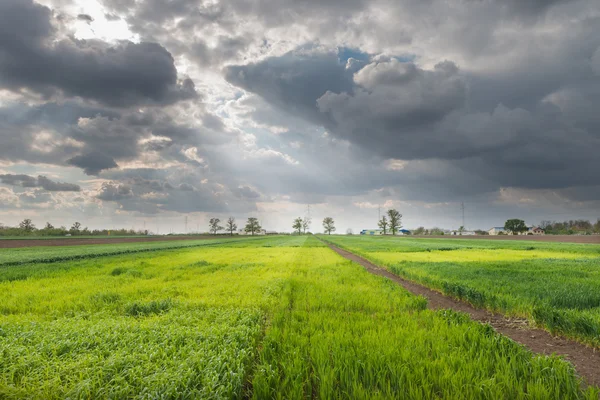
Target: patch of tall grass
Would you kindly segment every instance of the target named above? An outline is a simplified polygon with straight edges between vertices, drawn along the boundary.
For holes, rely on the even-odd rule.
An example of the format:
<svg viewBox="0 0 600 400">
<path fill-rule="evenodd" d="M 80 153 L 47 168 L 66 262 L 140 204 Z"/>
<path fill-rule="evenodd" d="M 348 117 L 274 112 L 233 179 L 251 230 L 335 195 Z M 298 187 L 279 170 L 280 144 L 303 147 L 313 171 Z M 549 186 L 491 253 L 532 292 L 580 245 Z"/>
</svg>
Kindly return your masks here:
<svg viewBox="0 0 600 400">
<path fill-rule="evenodd" d="M 475 306 L 527 318 L 554 333 L 560 333 L 600 347 L 600 245 L 580 244 L 548 243 L 525 244 L 506 241 L 458 240 L 446 240 L 445 243 L 453 244 L 457 241 L 462 246 L 450 251 L 432 250 L 428 252 L 414 251 L 415 243 L 422 247 L 438 247 L 441 239 L 385 238 L 381 240 L 369 238 L 326 237 L 332 242 L 389 269 L 399 275 L 439 290 L 444 293 L 469 302 Z M 384 251 L 382 243 L 388 246 Z"/>
</svg>

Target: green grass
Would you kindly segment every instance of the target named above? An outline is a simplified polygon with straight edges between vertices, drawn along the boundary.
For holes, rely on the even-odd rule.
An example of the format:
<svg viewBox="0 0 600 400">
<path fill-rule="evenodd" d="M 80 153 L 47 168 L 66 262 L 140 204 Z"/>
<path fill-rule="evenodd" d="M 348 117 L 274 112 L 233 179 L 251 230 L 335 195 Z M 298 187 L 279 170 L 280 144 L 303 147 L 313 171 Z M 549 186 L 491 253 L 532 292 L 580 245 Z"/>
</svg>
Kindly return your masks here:
<svg viewBox="0 0 600 400">
<path fill-rule="evenodd" d="M 467 240 L 422 239 L 391 237 L 372 238 L 334 236 L 326 239 L 389 269 L 399 275 L 437 289 L 444 293 L 469 302 L 478 307 L 484 307 L 513 316 L 525 317 L 553 332 L 573 337 L 596 346 L 600 346 L 600 245 L 557 243 Z"/>
<path fill-rule="evenodd" d="M 60 246 L 40 246 L 0 249 L 0 267 L 32 263 L 49 263 L 115 255 L 136 253 L 169 249 L 180 249 L 208 245 L 216 245 L 220 243 L 232 241 L 254 240 L 261 239 L 249 237 L 241 238 L 235 238 L 223 237 L 218 239 L 190 240 L 155 242 L 117 243 L 112 244 L 90 245 Z"/>
<path fill-rule="evenodd" d="M 305 398 L 390 399 L 455 398 L 560 399 L 598 398 L 597 387 L 583 389 L 571 365 L 556 357 L 536 356 L 511 340 L 497 334 L 491 327 L 470 321 L 466 315 L 449 311 L 429 312 L 424 298 L 414 296 L 389 280 L 368 274 L 363 268 L 342 258 L 312 237 L 269 237 L 198 247 L 91 258 L 46 264 L 40 263 L 0 268 L 0 399 L 119 398 L 273 398 L 298 399 Z M 10 279 L 12 268 L 22 271 L 23 279 Z"/>
</svg>

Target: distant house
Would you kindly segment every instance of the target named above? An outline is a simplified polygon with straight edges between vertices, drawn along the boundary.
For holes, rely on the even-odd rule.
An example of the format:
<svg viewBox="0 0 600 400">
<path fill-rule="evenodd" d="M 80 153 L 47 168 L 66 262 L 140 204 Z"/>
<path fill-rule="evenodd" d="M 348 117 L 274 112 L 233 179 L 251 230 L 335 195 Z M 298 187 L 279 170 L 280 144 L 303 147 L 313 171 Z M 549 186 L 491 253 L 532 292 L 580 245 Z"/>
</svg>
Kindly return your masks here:
<svg viewBox="0 0 600 400">
<path fill-rule="evenodd" d="M 530 235 L 545 235 L 545 230 L 539 227 L 529 227 L 527 232 L 523 234 Z"/>
<path fill-rule="evenodd" d="M 494 227 L 489 230 L 488 231 L 489 235 L 510 234 L 509 233 L 509 232 L 502 227 Z"/>
</svg>

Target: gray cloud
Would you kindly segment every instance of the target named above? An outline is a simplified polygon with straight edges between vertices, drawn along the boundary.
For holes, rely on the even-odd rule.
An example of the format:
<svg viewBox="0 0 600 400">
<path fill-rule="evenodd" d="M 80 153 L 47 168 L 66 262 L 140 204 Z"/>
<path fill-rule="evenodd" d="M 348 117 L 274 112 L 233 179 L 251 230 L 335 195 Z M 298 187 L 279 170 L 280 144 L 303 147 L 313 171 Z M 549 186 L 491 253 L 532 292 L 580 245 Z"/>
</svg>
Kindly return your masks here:
<svg viewBox="0 0 600 400">
<path fill-rule="evenodd" d="M 236 197 L 250 199 L 255 199 L 260 198 L 261 195 L 255 190 L 248 186 L 240 186 L 231 190 Z"/>
<path fill-rule="evenodd" d="M 274 106 L 322 126 L 336 136 L 383 159 L 390 158 L 409 160 L 439 159 L 447 160 L 460 170 L 474 169 L 483 180 L 494 182 L 497 188 L 504 186 L 547 188 L 561 188 L 580 185 L 596 185 L 600 182 L 598 176 L 588 171 L 595 171 L 600 165 L 594 149 L 600 148 L 596 130 L 584 131 L 581 124 L 592 118 L 591 114 L 574 119 L 542 97 L 533 97 L 526 108 L 509 108 L 490 98 L 491 109 L 475 111 L 469 92 L 484 93 L 483 81 L 472 80 L 450 61 L 441 62 L 430 69 L 424 69 L 414 64 L 387 57 L 374 59 L 351 75 L 352 82 L 332 53 L 325 57 L 318 52 L 309 54 L 300 49 L 301 56 L 286 54 L 276 60 L 268 59 L 262 62 L 227 68 L 226 75 L 230 82 L 259 95 Z M 283 71 L 312 70 L 309 66 L 327 63 L 328 67 L 315 69 L 314 76 L 307 73 L 292 73 L 285 76 Z M 342 89 L 334 83 L 340 81 L 350 85 Z M 331 74 L 339 76 L 332 79 Z"/>
<path fill-rule="evenodd" d="M 77 192 L 81 191 L 81 186 L 74 184 L 54 181 L 46 177 L 41 175 L 36 178 L 28 175 L 18 174 L 2 174 L 0 177 L 0 182 L 6 184 L 28 188 L 42 188 L 47 191 L 52 191 Z"/>
<path fill-rule="evenodd" d="M 130 186 L 125 185 L 116 183 L 107 183 L 103 183 L 99 193 L 96 197 L 101 200 L 110 201 L 117 201 L 130 198 L 133 196 L 133 192 Z"/>
<path fill-rule="evenodd" d="M 51 25 L 51 10 L 30 0 L 5 0 L 0 5 L 0 86 L 17 92 L 23 89 L 29 89 L 47 96 L 53 95 L 58 91 L 66 96 L 77 96 L 113 106 L 128 106 L 144 104 L 169 104 L 177 101 L 196 97 L 195 86 L 189 78 L 179 82 L 173 58 L 167 50 L 157 43 L 141 43 L 123 42 L 113 45 L 97 40 L 76 40 L 72 38 L 58 39 L 56 29 Z"/>
<path fill-rule="evenodd" d="M 217 3 L 197 0 L 102 0 L 107 19 L 127 28 L 141 40 L 135 43 L 124 41 L 78 40 L 71 27 L 93 22 L 78 2 L 54 2 L 53 10 L 28 0 L 8 0 L 0 3 L 0 157 L 3 173 L 32 170 L 41 163 L 68 181 L 82 177 L 73 167 L 110 182 L 85 201 L 63 200 L 75 196 L 85 199 L 88 194 L 51 194 L 63 210 L 85 209 L 104 214 L 119 209 L 119 221 L 145 214 L 207 213 L 239 215 L 265 210 L 283 221 L 310 202 L 316 209 L 329 207 L 340 219 L 371 218 L 376 204 L 388 202 L 424 217 L 440 218 L 462 200 L 478 204 L 482 215 L 501 215 L 551 203 L 566 210 L 591 209 L 598 204 L 600 129 L 600 37 L 597 1 L 589 0 L 497 0 L 447 1 L 235 0 Z M 42 186 L 29 186 L 39 190 L 0 191 L 8 205 L 52 209 Z M 186 81 L 178 73 L 175 62 L 194 78 Z"/>
<path fill-rule="evenodd" d="M 304 117 L 318 123 L 325 123 L 326 119 L 323 113 L 318 112 L 316 101 L 328 91 L 339 93 L 353 90 L 352 71 L 347 71 L 344 64 L 338 59 L 337 55 L 331 52 L 323 52 L 309 48 L 288 53 L 280 57 L 271 57 L 259 62 L 241 66 L 231 66 L 226 68 L 224 72 L 226 79 L 231 83 L 248 91 L 256 93 L 275 106 L 296 115 Z"/>
<path fill-rule="evenodd" d="M 93 17 L 87 14 L 78 14 L 77 17 L 78 20 L 83 21 L 89 23 L 90 23 L 94 21 Z"/>
<path fill-rule="evenodd" d="M 102 170 L 114 168 L 118 167 L 114 159 L 101 153 L 95 152 L 85 154 L 76 156 L 68 160 L 67 163 L 82 168 L 87 175 L 96 175 Z"/>
</svg>

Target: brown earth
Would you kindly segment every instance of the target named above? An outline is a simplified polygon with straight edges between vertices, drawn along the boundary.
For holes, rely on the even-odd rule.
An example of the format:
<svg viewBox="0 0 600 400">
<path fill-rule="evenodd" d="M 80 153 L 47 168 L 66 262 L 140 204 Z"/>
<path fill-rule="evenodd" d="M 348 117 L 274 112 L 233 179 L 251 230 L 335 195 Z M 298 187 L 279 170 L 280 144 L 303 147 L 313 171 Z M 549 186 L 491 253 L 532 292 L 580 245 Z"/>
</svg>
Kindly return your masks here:
<svg viewBox="0 0 600 400">
<path fill-rule="evenodd" d="M 496 240 L 506 240 L 529 241 L 555 242 L 578 243 L 600 244 L 600 235 L 541 235 L 537 236 L 533 235 L 484 235 L 462 236 L 441 235 L 437 236 L 414 235 L 409 237 L 420 238 L 453 239 L 473 239 Z"/>
<path fill-rule="evenodd" d="M 459 301 L 423 286 L 404 279 L 352 253 L 329 244 L 330 248 L 343 257 L 361 265 L 370 273 L 385 277 L 397 283 L 415 295 L 422 295 L 428 299 L 428 309 L 451 309 L 469 314 L 472 319 L 484 323 L 488 323 L 500 333 L 525 346 L 534 352 L 547 355 L 554 354 L 562 356 L 573 364 L 578 374 L 590 385 L 600 385 L 600 353 L 594 349 L 569 339 L 553 336 L 545 330 L 532 328 L 526 319 L 509 318 L 483 309 L 477 309 L 467 303 Z"/>
<path fill-rule="evenodd" d="M 199 240 L 221 238 L 225 238 L 228 236 L 220 235 L 200 235 L 196 236 L 161 236 L 139 237 L 116 237 L 110 238 L 106 237 L 98 238 L 68 238 L 46 239 L 4 239 L 0 240 L 0 248 L 16 248 L 27 247 L 50 246 L 68 246 L 85 245 L 108 244 L 123 243 L 150 242 L 184 240 Z"/>
</svg>

